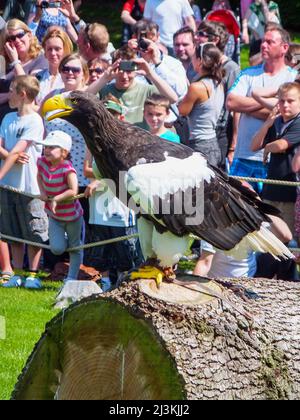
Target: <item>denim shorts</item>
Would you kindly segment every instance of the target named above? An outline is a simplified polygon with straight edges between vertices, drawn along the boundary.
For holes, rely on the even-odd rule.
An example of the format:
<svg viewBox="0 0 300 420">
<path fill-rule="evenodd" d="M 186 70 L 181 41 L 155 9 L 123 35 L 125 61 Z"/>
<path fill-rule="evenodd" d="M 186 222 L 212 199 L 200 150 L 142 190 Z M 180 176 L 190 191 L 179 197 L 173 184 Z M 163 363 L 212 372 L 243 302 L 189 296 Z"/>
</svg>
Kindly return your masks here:
<svg viewBox="0 0 300 420">
<path fill-rule="evenodd" d="M 0 189 L 0 201 L 1 205 L 0 216 L 0 230 L 2 234 L 20 239 L 22 239 L 41 244 L 46 242 L 48 239 L 48 218 L 44 209 L 44 203 L 38 199 L 33 199 L 11 191 Z"/>
</svg>

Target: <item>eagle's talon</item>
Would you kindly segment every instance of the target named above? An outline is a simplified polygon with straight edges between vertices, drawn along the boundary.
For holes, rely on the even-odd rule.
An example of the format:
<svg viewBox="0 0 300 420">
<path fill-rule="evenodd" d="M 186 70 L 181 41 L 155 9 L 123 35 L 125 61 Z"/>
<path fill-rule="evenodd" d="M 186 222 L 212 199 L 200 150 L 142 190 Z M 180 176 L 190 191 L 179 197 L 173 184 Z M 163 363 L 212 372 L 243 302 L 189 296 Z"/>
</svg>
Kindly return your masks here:
<svg viewBox="0 0 300 420">
<path fill-rule="evenodd" d="M 147 279 L 154 279 L 156 282 L 158 288 L 159 288 L 165 276 L 165 273 L 161 270 L 155 267 L 149 266 L 143 266 L 145 267 L 140 267 L 139 269 L 134 271 L 130 273 L 130 277 L 129 275 L 130 280 Z"/>
</svg>

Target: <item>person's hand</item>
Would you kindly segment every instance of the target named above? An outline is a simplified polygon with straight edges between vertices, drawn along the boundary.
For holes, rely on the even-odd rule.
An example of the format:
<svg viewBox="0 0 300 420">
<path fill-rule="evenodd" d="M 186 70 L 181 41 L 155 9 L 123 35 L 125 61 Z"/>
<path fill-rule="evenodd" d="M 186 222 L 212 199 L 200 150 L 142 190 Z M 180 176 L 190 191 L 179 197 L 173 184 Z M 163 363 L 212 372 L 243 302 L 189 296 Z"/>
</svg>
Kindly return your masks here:
<svg viewBox="0 0 300 420">
<path fill-rule="evenodd" d="M 263 164 L 266 165 L 268 163 L 269 159 L 270 152 L 267 144 L 264 149 L 263 158 Z"/>
<path fill-rule="evenodd" d="M 148 62 L 143 58 L 137 58 L 133 60 L 132 61 L 138 65 L 138 69 L 136 72 L 137 74 L 148 77 L 151 77 L 152 70 Z"/>
<path fill-rule="evenodd" d="M 281 115 L 280 112 L 279 105 L 276 105 L 270 113 L 266 121 L 266 123 L 270 128 L 273 125 L 275 120 Z"/>
<path fill-rule="evenodd" d="M 161 52 L 159 48 L 156 43 L 150 40 L 145 38 L 145 41 L 149 44 L 147 49 L 145 52 L 141 51 L 140 50 L 141 57 L 145 59 L 148 63 L 152 63 L 156 65 L 160 64 L 161 60 Z"/>
<path fill-rule="evenodd" d="M 87 186 L 84 192 L 85 199 L 86 198 L 90 198 L 95 192 L 99 186 L 100 182 L 99 181 L 95 181 L 93 182 Z"/>
<path fill-rule="evenodd" d="M 110 82 L 115 79 L 115 78 L 119 71 L 119 66 L 122 60 L 120 59 L 118 60 L 117 60 L 110 66 L 105 70 L 102 76 L 106 81 L 107 83 Z"/>
<path fill-rule="evenodd" d="M 53 214 L 57 213 L 56 212 L 57 205 L 57 201 L 54 199 L 53 199 L 48 203 L 50 204 L 50 208 Z"/>
<path fill-rule="evenodd" d="M 8 57 L 11 63 L 15 62 L 16 61 L 19 59 L 18 53 L 16 47 L 8 42 L 6 42 L 5 45 L 5 50 Z"/>
<path fill-rule="evenodd" d="M 132 50 L 137 52 L 138 50 L 138 40 L 135 38 L 133 38 L 129 40 L 128 43 L 128 47 Z"/>
<path fill-rule="evenodd" d="M 234 152 L 235 154 L 234 150 L 229 150 L 228 155 L 227 153 L 227 157 L 229 165 L 230 166 L 232 165 L 234 157 Z"/>
<path fill-rule="evenodd" d="M 39 197 L 40 200 L 44 202 L 48 202 L 49 201 L 49 197 L 44 193 L 41 193 Z"/>
<path fill-rule="evenodd" d="M 76 21 L 79 20 L 79 17 L 76 12 L 73 2 L 73 0 L 62 0 L 61 2 L 61 6 L 59 9 L 62 13 L 72 21 Z"/>
<path fill-rule="evenodd" d="M 43 10 L 41 6 L 43 0 L 37 0 L 36 3 L 36 11 L 34 19 L 34 22 L 39 22 L 42 16 Z"/>
<path fill-rule="evenodd" d="M 246 31 L 245 29 L 242 33 L 242 40 L 244 44 L 249 45 L 250 41 L 249 33 L 248 32 L 248 28 Z"/>
<path fill-rule="evenodd" d="M 28 154 L 24 152 L 22 153 L 20 153 L 18 158 L 16 162 L 16 163 L 21 165 L 28 164 L 30 159 Z"/>
</svg>

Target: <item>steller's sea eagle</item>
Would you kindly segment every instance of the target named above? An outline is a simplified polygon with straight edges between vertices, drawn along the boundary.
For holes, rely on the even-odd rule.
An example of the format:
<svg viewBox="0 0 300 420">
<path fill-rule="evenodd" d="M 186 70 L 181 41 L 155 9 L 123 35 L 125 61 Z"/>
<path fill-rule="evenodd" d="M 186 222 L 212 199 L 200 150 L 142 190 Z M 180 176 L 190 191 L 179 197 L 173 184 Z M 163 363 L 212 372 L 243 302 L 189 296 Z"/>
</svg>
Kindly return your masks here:
<svg viewBox="0 0 300 420">
<path fill-rule="evenodd" d="M 159 273 L 157 269 L 140 271 L 138 277 L 154 278 L 159 282 L 164 277 L 170 277 L 174 266 L 187 251 L 191 242 L 191 237 L 205 240 L 218 249 L 228 251 L 235 249 L 240 254 L 249 249 L 270 253 L 276 258 L 294 258 L 288 249 L 268 230 L 264 228 L 263 223 L 271 221 L 266 214 L 279 215 L 277 210 L 259 200 L 256 194 L 209 164 L 203 155 L 182 144 L 171 143 L 135 126 L 119 121 L 112 116 L 95 96 L 82 92 L 73 92 L 67 97 L 60 95 L 50 99 L 43 105 L 43 113 L 52 112 L 49 119 L 63 118 L 78 128 L 86 142 L 104 179 L 114 180 L 121 201 L 128 206 L 127 197 L 119 193 L 125 188 L 133 207 L 138 213 L 138 230 L 143 254 L 146 261 L 155 259 L 162 269 Z M 120 172 L 124 173 L 124 177 L 120 178 Z"/>
</svg>

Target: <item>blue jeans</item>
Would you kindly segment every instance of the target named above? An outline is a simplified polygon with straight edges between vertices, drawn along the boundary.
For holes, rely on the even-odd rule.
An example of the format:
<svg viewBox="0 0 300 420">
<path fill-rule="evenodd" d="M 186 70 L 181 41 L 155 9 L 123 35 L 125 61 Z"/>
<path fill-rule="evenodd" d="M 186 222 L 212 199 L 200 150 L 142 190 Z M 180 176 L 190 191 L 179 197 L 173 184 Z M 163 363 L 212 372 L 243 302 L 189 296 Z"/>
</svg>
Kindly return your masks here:
<svg viewBox="0 0 300 420">
<path fill-rule="evenodd" d="M 50 217 L 49 220 L 49 241 L 52 253 L 55 255 L 61 255 L 69 248 L 77 247 L 83 244 L 82 239 L 83 217 L 75 221 L 69 222 L 64 222 L 56 220 Z M 78 280 L 78 275 L 83 258 L 83 250 L 77 250 L 79 251 L 70 252 L 70 263 L 68 275 L 65 281 L 72 280 Z"/>
</svg>

